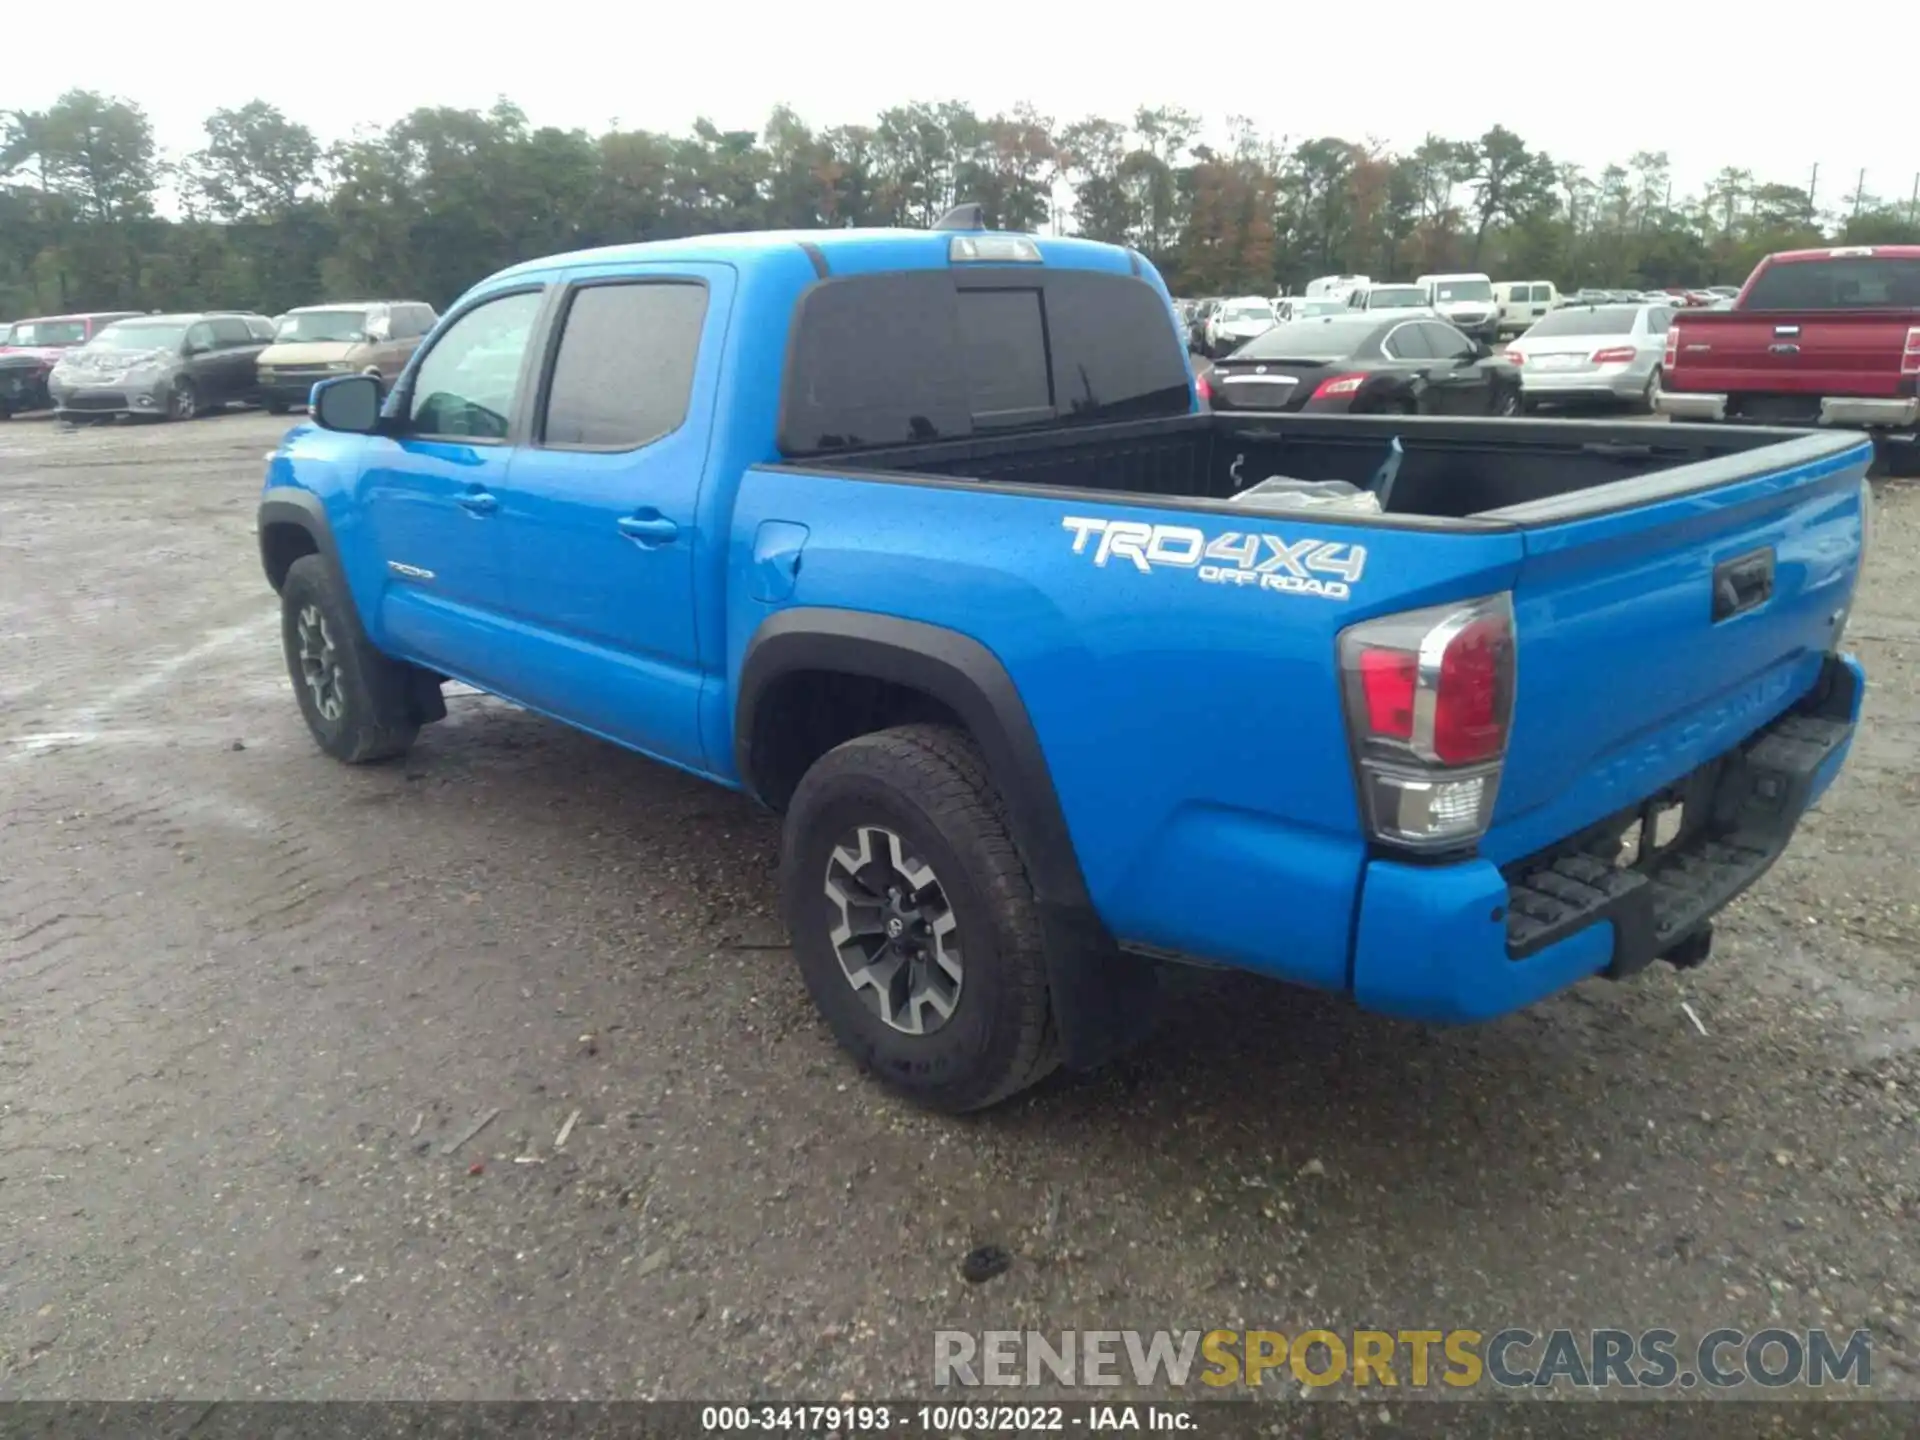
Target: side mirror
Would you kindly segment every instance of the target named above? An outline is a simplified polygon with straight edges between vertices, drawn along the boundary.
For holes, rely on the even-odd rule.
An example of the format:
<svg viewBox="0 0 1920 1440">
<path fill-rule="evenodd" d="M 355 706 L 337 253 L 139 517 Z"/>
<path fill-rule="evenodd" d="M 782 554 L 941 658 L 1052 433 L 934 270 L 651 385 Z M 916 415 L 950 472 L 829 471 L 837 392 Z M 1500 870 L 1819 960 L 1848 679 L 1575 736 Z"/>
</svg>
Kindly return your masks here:
<svg viewBox="0 0 1920 1440">
<path fill-rule="evenodd" d="M 323 429 L 344 433 L 371 434 L 376 430 L 380 418 L 381 390 L 379 382 L 371 376 L 349 375 L 322 381 L 315 385 L 309 398 L 312 420 Z"/>
</svg>

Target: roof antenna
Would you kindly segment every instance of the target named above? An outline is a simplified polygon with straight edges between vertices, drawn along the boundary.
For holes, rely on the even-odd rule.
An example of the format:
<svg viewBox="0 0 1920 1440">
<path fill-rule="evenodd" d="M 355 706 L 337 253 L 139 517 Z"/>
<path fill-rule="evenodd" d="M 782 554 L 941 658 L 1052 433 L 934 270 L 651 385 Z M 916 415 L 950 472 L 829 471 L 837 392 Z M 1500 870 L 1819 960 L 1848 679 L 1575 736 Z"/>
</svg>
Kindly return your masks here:
<svg viewBox="0 0 1920 1440">
<path fill-rule="evenodd" d="M 934 231 L 982 231 L 987 229 L 983 205 L 976 202 L 966 202 L 952 207 L 932 226 Z"/>
</svg>

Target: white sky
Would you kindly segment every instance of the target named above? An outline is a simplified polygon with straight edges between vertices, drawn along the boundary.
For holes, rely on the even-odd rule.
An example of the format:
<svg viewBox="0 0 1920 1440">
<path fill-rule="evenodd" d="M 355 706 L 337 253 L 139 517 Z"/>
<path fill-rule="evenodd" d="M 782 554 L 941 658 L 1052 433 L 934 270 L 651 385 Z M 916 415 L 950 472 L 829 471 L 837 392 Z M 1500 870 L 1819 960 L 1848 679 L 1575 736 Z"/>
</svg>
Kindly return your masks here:
<svg viewBox="0 0 1920 1440">
<path fill-rule="evenodd" d="M 1674 162 L 1676 199 L 1725 164 L 1802 186 L 1819 162 L 1818 201 L 1836 205 L 1866 167 L 1868 193 L 1905 202 L 1920 170 L 1911 63 L 1920 48 L 1920 0 L 1861 0 L 1822 6 L 1767 5 L 1675 0 L 1654 8 L 1547 0 L 1456 6 L 1381 0 L 1345 9 L 1285 3 L 1217 7 L 1086 0 L 1064 5 L 992 1 L 676 4 L 670 14 L 640 0 L 546 0 L 508 7 L 497 0 L 403 0 L 214 8 L 183 27 L 150 1 L 96 0 L 81 13 L 56 0 L 15 5 L 5 20 L 0 110 L 43 107 L 68 87 L 90 87 L 143 105 L 169 152 L 195 149 L 206 112 L 265 97 L 330 141 L 425 104 L 483 108 L 506 94 L 538 124 L 683 130 L 702 113 L 724 128 L 758 128 L 773 104 L 785 100 L 814 125 L 869 121 L 882 107 L 914 100 L 962 99 L 986 113 L 1026 100 L 1063 121 L 1094 113 L 1120 119 L 1141 103 L 1183 105 L 1223 133 L 1228 114 L 1245 114 L 1275 137 L 1374 137 L 1407 148 L 1429 130 L 1464 139 L 1501 122 L 1539 148 L 1594 169 L 1639 150 L 1666 150 Z"/>
</svg>

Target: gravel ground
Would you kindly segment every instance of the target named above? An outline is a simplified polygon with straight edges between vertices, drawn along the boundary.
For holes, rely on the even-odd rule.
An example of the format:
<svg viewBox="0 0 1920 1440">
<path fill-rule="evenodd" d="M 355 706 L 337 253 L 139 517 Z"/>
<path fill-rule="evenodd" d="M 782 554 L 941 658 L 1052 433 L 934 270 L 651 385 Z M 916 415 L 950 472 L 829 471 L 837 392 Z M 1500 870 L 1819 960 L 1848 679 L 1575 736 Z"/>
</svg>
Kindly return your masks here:
<svg viewBox="0 0 1920 1440">
<path fill-rule="evenodd" d="M 1920 1396 L 1920 1030 L 1912 853 L 1920 641 L 1920 498 L 1883 492 L 1876 555 L 1853 630 L 1875 684 L 1850 770 L 1774 873 L 1728 916 L 1710 966 L 1588 986 L 1489 1027 L 1440 1032 L 1364 1017 L 1340 1001 L 1228 974 L 1180 977 L 1159 1035 L 1136 1059 L 964 1122 L 917 1114 L 855 1075 L 815 1019 L 772 919 L 776 826 L 741 800 L 482 697 L 462 695 L 404 765 L 349 771 L 312 749 L 293 706 L 251 528 L 262 455 L 286 422 L 239 414 L 178 426 L 69 432 L 41 420 L 0 426 L 0 1327 L 0 1393 L 26 1397 L 894 1396 L 927 1390 L 936 1327 L 1475 1326 L 1871 1326 L 1880 1395 Z M 959 1262 L 984 1243 L 1011 1252 L 1007 1273 L 971 1287 Z"/>
</svg>

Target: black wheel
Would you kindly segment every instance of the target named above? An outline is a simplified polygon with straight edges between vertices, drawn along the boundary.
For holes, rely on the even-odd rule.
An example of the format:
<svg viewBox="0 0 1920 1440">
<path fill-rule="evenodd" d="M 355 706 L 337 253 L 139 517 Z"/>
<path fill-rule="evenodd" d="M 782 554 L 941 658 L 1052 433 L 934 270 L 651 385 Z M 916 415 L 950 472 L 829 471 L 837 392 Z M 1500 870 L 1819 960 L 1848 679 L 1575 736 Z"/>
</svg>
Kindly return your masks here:
<svg viewBox="0 0 1920 1440">
<path fill-rule="evenodd" d="M 1493 398 L 1492 413 L 1498 417 L 1512 417 L 1520 414 L 1523 407 L 1522 397 L 1518 387 L 1499 390 Z"/>
<path fill-rule="evenodd" d="M 287 402 L 276 400 L 267 400 L 263 402 L 263 407 L 269 414 L 279 416 L 288 414 L 291 407 Z"/>
<path fill-rule="evenodd" d="M 191 380 L 183 378 L 177 380 L 168 398 L 166 417 L 169 421 L 182 421 L 194 419 L 201 413 L 201 406 L 197 390 Z"/>
<path fill-rule="evenodd" d="M 1651 373 L 1645 390 L 1638 403 L 1639 413 L 1650 414 L 1658 413 L 1658 405 L 1663 385 L 1663 368 L 1657 365 Z"/>
<path fill-rule="evenodd" d="M 416 737 L 420 723 L 415 668 L 381 653 L 365 639 L 350 598 L 332 570 L 319 556 L 305 556 L 293 562 L 282 587 L 283 649 L 302 715 L 320 748 L 341 761 L 357 764 L 389 759 L 406 752 Z"/>
<path fill-rule="evenodd" d="M 861 736 L 827 753 L 803 778 L 788 810 L 783 836 L 782 887 L 792 943 L 805 983 L 839 1043 L 885 1083 L 929 1108 L 957 1114 L 991 1106 L 1038 1082 L 1058 1064 L 1037 906 L 1027 873 L 1008 833 L 1001 800 L 978 750 L 963 733 L 941 726 L 915 724 Z"/>
</svg>

